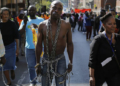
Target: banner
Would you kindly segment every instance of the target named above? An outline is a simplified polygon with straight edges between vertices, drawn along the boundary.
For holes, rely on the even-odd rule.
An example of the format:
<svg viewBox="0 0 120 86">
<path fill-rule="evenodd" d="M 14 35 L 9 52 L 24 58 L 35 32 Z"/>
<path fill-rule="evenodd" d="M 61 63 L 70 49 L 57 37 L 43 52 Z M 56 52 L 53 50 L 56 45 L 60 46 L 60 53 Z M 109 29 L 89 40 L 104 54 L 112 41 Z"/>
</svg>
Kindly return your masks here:
<svg viewBox="0 0 120 86">
<path fill-rule="evenodd" d="M 75 13 L 81 13 L 79 12 L 85 13 L 85 11 L 87 11 L 91 12 L 91 9 L 75 9 L 75 11 L 74 9 Z"/>
</svg>

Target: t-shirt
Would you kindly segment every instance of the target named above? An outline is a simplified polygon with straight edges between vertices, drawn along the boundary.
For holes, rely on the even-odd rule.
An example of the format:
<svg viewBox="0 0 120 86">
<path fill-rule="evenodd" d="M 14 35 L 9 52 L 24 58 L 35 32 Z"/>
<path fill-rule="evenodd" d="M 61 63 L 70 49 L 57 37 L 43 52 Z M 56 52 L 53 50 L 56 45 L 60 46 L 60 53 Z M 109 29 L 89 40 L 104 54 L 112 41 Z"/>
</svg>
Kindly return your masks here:
<svg viewBox="0 0 120 86">
<path fill-rule="evenodd" d="M 118 18 L 118 15 L 116 15 L 115 18 Z"/>
<path fill-rule="evenodd" d="M 38 28 L 34 28 L 33 29 L 32 24 L 40 25 L 38 24 L 44 21 L 44 19 L 43 18 L 37 17 L 35 18 L 37 19 L 32 19 L 28 18 L 28 19 L 25 30 L 26 32 L 26 42 L 25 47 L 29 49 L 35 49 L 35 47 L 37 40 L 37 36 Z M 22 21 L 20 26 L 19 29 L 19 30 L 22 29 L 22 28 L 24 24 L 24 22 Z"/>
<path fill-rule="evenodd" d="M 10 20 L 8 20 L 8 21 L 4 23 L 2 21 L 0 24 L 0 28 L 3 40 L 4 45 L 6 46 L 10 44 L 16 40 L 14 39 L 19 39 L 19 35 L 17 26 L 16 26 L 15 22 L 14 22 Z"/>
<path fill-rule="evenodd" d="M 5 49 L 2 38 L 1 31 L 0 32 L 0 56 L 1 58 L 4 54 L 5 56 Z"/>
<path fill-rule="evenodd" d="M 67 17 L 66 17 L 65 21 L 67 22 L 71 22 L 70 21 L 69 19 L 71 18 Z"/>
<path fill-rule="evenodd" d="M 88 17 L 85 18 L 86 21 L 85 26 L 91 26 L 91 19 L 87 19 Z"/>
</svg>

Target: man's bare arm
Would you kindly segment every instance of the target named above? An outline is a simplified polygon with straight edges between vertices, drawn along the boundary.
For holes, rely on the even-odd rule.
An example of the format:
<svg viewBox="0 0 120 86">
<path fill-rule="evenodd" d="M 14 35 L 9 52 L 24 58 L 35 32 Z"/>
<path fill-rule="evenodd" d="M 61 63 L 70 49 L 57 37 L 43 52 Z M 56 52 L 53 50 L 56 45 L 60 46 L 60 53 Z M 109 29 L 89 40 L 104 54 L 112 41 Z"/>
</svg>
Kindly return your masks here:
<svg viewBox="0 0 120 86">
<path fill-rule="evenodd" d="M 26 24 L 24 24 L 22 28 L 22 29 L 19 30 L 20 35 L 21 34 L 24 34 L 25 32 Z"/>
<path fill-rule="evenodd" d="M 26 25 L 28 20 L 28 19 L 25 15 L 23 22 L 24 20 L 24 24 L 22 28 L 19 32 L 20 34 L 24 34 L 25 32 Z"/>
<path fill-rule="evenodd" d="M 42 26 L 44 25 L 40 24 L 38 28 L 38 32 L 37 41 L 38 39 L 36 46 L 36 50 L 35 48 L 36 52 L 36 62 L 39 63 L 40 61 L 40 56 L 42 52 L 42 29 L 43 27 Z"/>
<path fill-rule="evenodd" d="M 74 62 L 73 61 L 73 47 L 72 36 L 71 27 L 70 23 L 66 24 L 68 25 L 68 29 L 67 38 L 67 50 L 69 58 L 70 63 Z"/>
<path fill-rule="evenodd" d="M 16 43 L 16 54 L 18 57 L 19 53 L 19 39 L 15 39 Z"/>
</svg>

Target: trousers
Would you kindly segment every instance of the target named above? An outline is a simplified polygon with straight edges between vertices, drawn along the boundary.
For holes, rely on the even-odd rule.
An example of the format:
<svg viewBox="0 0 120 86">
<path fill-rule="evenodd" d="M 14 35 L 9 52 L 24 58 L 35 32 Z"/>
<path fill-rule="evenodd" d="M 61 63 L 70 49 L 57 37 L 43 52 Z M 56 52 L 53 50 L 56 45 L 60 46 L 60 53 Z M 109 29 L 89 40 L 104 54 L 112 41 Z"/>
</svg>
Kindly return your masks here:
<svg viewBox="0 0 120 86">
<path fill-rule="evenodd" d="M 114 76 L 107 78 L 109 77 L 100 76 L 102 77 L 95 77 L 95 86 L 102 86 L 104 82 L 106 82 L 108 86 L 120 86 L 120 72 L 119 74 L 115 74 Z"/>
<path fill-rule="evenodd" d="M 64 74 L 65 73 L 67 69 L 66 68 L 66 61 L 65 56 L 62 54 L 59 55 L 54 58 L 58 58 L 62 56 L 63 55 L 63 58 L 60 59 L 57 64 L 57 73 L 60 74 Z M 42 77 L 42 86 L 49 86 L 49 80 L 47 74 L 47 64 L 45 64 L 44 66 L 43 64 Z M 55 78 L 56 86 L 66 86 L 66 80 L 65 77 L 67 76 L 57 77 L 55 75 Z M 48 57 L 45 53 L 43 57 L 45 59 L 47 59 Z M 64 81 L 65 79 L 65 82 L 61 84 L 58 83 Z M 55 70 L 55 65 L 53 62 L 53 67 Z"/>
</svg>

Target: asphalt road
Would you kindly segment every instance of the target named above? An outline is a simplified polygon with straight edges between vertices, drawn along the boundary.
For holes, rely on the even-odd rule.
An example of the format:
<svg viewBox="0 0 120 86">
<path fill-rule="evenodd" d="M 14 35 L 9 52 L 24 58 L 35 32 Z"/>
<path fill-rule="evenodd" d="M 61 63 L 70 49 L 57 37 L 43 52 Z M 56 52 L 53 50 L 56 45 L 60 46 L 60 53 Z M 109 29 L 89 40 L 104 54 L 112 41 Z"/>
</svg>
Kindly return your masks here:
<svg viewBox="0 0 120 86">
<path fill-rule="evenodd" d="M 77 25 L 76 28 L 74 32 L 72 34 L 73 41 L 74 47 L 73 63 L 73 75 L 70 75 L 71 79 L 70 77 L 70 86 L 89 86 L 89 75 L 88 64 L 90 49 L 89 44 L 90 46 L 91 41 L 86 41 L 86 37 L 85 34 L 84 34 L 81 32 L 77 30 Z M 12 83 L 13 85 L 11 86 L 29 86 L 29 77 L 28 73 L 27 66 L 26 62 L 25 57 L 23 57 L 19 56 L 20 60 L 17 64 L 16 62 L 17 67 L 16 71 L 15 69 L 16 79 L 12 81 Z M 0 71 L 0 86 L 4 86 L 3 82 L 2 81 L 2 76 Z M 65 52 L 64 51 L 66 57 L 67 63 L 68 65 L 68 55 L 66 49 Z M 38 86 L 41 86 L 39 82 Z M 106 84 L 102 85 L 105 86 L 106 86 Z M 68 84 L 68 81 L 67 82 Z"/>
</svg>

